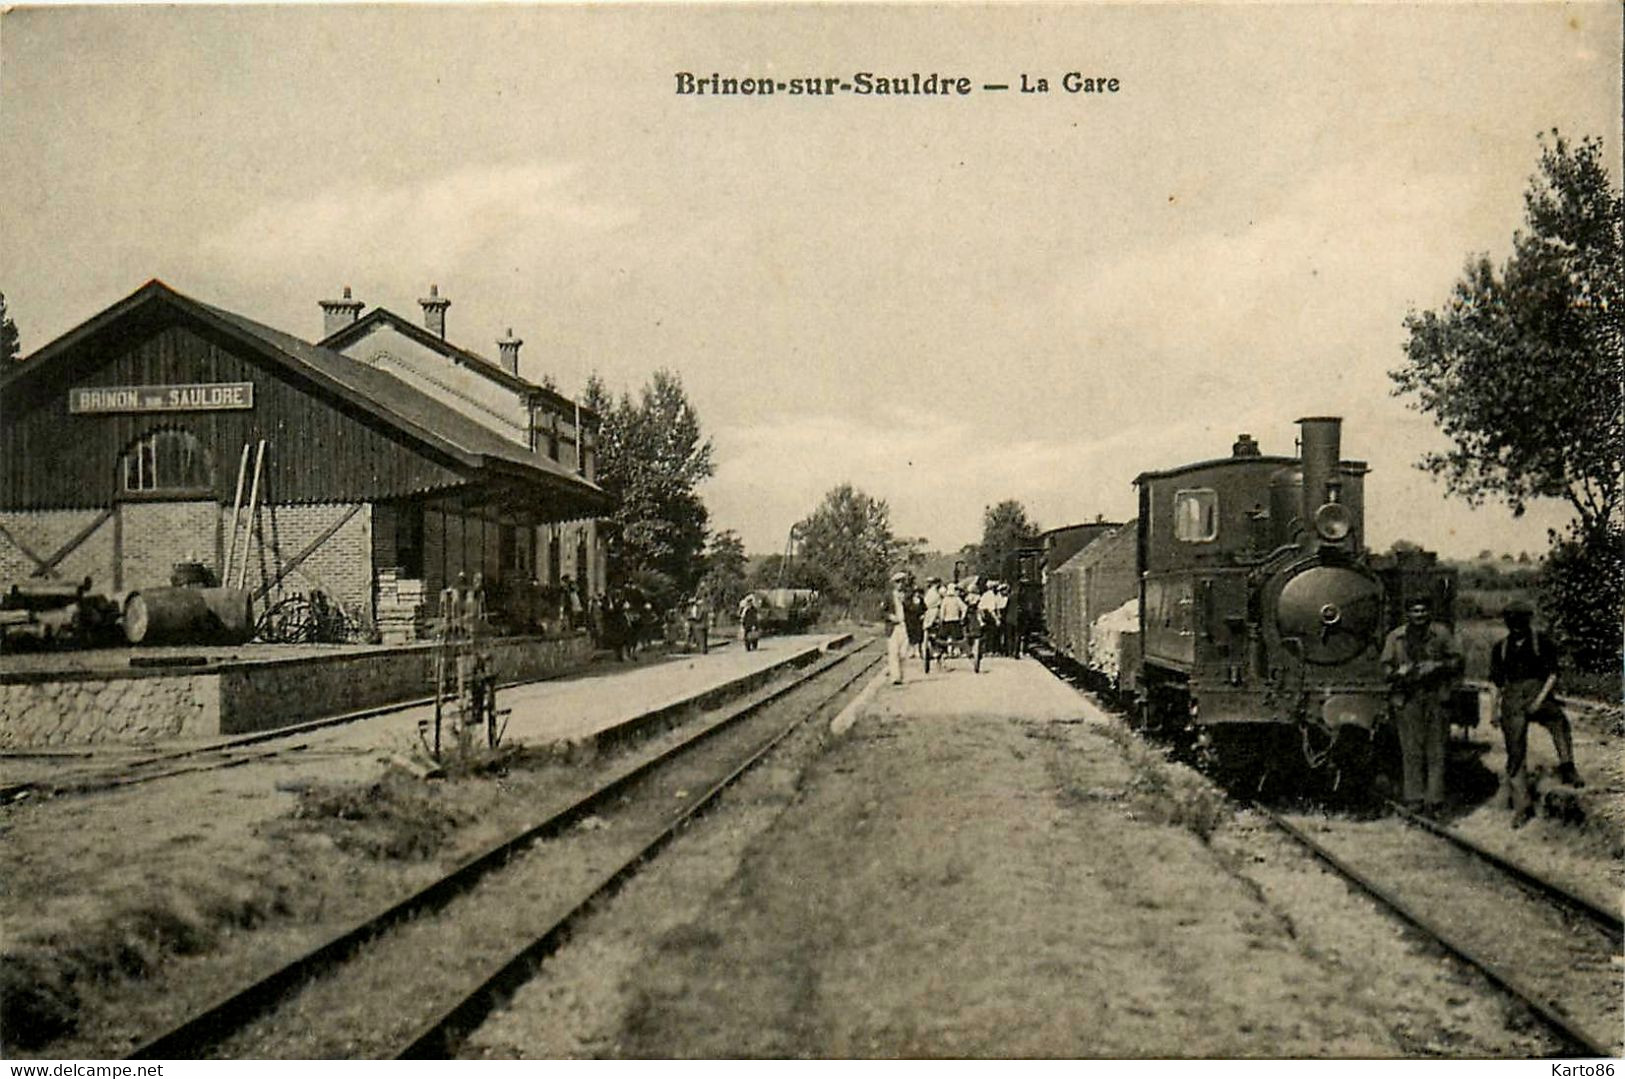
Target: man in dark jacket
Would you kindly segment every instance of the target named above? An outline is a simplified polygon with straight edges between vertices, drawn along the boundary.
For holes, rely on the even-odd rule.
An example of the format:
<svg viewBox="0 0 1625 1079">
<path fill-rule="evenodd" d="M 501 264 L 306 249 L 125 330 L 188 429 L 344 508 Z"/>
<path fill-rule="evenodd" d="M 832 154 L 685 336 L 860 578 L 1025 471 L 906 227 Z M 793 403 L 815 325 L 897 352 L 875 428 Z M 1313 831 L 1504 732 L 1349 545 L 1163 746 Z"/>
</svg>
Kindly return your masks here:
<svg viewBox="0 0 1625 1079">
<path fill-rule="evenodd" d="M 1463 668 L 1463 655 L 1453 633 L 1445 624 L 1431 620 L 1431 602 L 1419 597 L 1407 604 L 1405 622 L 1386 637 L 1380 661 L 1389 682 L 1392 708 L 1403 760 L 1403 801 L 1408 807 L 1436 814 L 1444 804 L 1444 765 L 1448 701 Z"/>
<path fill-rule="evenodd" d="M 1507 780 L 1513 807 L 1512 827 L 1522 827 L 1533 815 L 1526 764 L 1528 725 L 1533 720 L 1549 729 L 1559 760 L 1558 779 L 1571 786 L 1584 786 L 1574 766 L 1572 738 L 1568 717 L 1553 695 L 1558 675 L 1558 652 L 1550 640 L 1533 627 L 1534 606 L 1527 600 L 1514 600 L 1502 613 L 1509 634 L 1492 647 L 1490 657 L 1490 678 L 1498 697 L 1498 716 L 1505 742 L 1507 761 Z"/>
</svg>

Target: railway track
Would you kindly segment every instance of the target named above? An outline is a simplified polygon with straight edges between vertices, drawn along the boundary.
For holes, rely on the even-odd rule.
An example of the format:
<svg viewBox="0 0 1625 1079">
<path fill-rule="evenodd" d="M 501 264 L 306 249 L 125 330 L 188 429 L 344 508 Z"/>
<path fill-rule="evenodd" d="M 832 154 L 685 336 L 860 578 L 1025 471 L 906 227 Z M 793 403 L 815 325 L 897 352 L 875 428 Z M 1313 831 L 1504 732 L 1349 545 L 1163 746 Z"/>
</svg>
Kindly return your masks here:
<svg viewBox="0 0 1625 1079">
<path fill-rule="evenodd" d="M 532 824 L 403 899 L 227 995 L 137 1048 L 132 1059 L 275 1056 L 425 1057 L 447 1055 L 502 996 L 525 979 L 595 902 L 611 893 L 677 833 L 810 717 L 821 713 L 883 658 L 866 643 L 821 661 L 712 714 L 620 764 L 593 789 L 549 807 Z M 412 981 L 403 987 L 397 979 L 404 968 Z"/>
<path fill-rule="evenodd" d="M 1428 819 L 1391 804 L 1395 816 L 1374 820 L 1285 814 L 1255 802 L 1250 807 L 1312 855 L 1522 1004 L 1579 1057 L 1612 1057 L 1621 1055 L 1620 958 L 1625 930 L 1621 915 Z M 1047 649 L 1034 653 L 1056 676 L 1082 693 L 1088 687 Z"/>
<path fill-rule="evenodd" d="M 1522 1004 L 1568 1047 L 1568 1055 L 1611 1058 L 1621 1053 L 1619 960 L 1621 931 L 1620 916 L 1432 822 L 1410 814 L 1371 821 L 1289 815 L 1256 803 L 1252 808 L 1299 846 Z M 1412 827 L 1394 827 L 1401 820 Z"/>
</svg>

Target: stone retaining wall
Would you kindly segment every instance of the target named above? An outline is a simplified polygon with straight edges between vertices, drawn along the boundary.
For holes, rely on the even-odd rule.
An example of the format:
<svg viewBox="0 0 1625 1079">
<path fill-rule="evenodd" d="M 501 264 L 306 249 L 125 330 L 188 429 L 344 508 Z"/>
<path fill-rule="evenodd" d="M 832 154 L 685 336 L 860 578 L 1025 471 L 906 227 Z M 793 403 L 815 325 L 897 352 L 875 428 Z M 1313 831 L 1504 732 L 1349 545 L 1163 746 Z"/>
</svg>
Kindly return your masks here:
<svg viewBox="0 0 1625 1079">
<path fill-rule="evenodd" d="M 218 677 L 189 674 L 160 677 L 121 677 L 0 685 L 0 748 L 86 744 L 104 742 L 143 742 L 161 738 L 203 737 L 220 731 Z"/>
<path fill-rule="evenodd" d="M 427 646 L 260 662 L 228 662 L 180 672 L 146 670 L 10 675 L 0 682 L 0 749 L 114 742 L 143 742 L 167 738 L 203 738 L 279 728 L 312 719 L 426 696 L 432 693 L 433 648 Z M 494 673 L 501 682 L 547 677 L 586 665 L 593 649 L 585 633 L 559 638 L 510 638 L 491 642 Z"/>
</svg>

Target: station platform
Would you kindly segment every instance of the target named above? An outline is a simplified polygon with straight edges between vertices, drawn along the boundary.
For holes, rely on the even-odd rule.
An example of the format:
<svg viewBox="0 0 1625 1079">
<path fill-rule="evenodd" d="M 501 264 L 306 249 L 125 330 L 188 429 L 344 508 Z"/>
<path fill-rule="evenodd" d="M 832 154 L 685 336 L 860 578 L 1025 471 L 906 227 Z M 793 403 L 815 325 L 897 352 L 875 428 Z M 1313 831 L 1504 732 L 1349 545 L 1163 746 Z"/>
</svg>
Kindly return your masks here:
<svg viewBox="0 0 1625 1079">
<path fill-rule="evenodd" d="M 676 655 L 623 664 L 606 657 L 564 677 L 498 688 L 497 703 L 506 724 L 504 744 L 542 748 L 570 760 L 589 759 L 604 745 L 645 734 L 682 715 L 740 695 L 854 641 L 851 632 L 763 638 L 759 651 L 747 652 L 731 643 L 704 655 Z M 253 752 L 272 739 L 297 745 L 310 760 L 301 765 L 294 757 L 285 766 L 328 779 L 339 773 L 357 779 L 381 759 L 417 757 L 420 725 L 432 725 L 433 704 L 412 704 L 350 717 L 335 715 L 275 730 L 222 737 L 168 739 L 142 745 L 115 743 L 33 749 L 0 749 L 0 781 L 8 785 L 50 785 L 77 771 L 97 772 L 149 761 L 155 755 L 223 749 Z M 351 764 L 334 763 L 345 756 Z"/>
<path fill-rule="evenodd" d="M 601 747 L 651 731 L 691 709 L 701 708 L 747 691 L 795 667 L 808 665 L 829 651 L 849 645 L 854 637 L 848 632 L 762 638 L 760 649 L 751 653 L 732 645 L 703 654 L 624 663 L 602 658 L 587 670 L 567 678 L 499 688 L 496 705 L 504 714 L 503 745 L 545 749 L 567 759 L 590 759 Z M 417 753 L 420 725 L 433 723 L 433 705 L 417 705 L 311 732 L 310 746 L 326 749 L 387 749 L 404 758 Z"/>
<path fill-rule="evenodd" d="M 969 659 L 956 658 L 926 674 L 917 659 L 904 664 L 904 685 L 893 685 L 884 669 L 831 725 L 837 734 L 862 721 L 888 722 L 902 720 L 927 723 L 973 715 L 1016 718 L 1040 722 L 1104 722 L 1108 717 L 1093 702 L 1056 677 L 1031 656 L 1019 659 L 996 656 L 984 658 L 980 672 L 973 672 Z"/>
<path fill-rule="evenodd" d="M 594 677 L 531 684 L 500 691 L 499 708 L 510 709 L 504 742 L 573 751 L 594 748 L 606 742 L 638 733 L 645 725 L 656 724 L 684 710 L 735 695 L 795 667 L 808 665 L 826 652 L 852 643 L 852 633 L 764 637 L 754 653 L 734 645 L 702 655 L 688 655 L 646 666 L 603 661 Z"/>
</svg>

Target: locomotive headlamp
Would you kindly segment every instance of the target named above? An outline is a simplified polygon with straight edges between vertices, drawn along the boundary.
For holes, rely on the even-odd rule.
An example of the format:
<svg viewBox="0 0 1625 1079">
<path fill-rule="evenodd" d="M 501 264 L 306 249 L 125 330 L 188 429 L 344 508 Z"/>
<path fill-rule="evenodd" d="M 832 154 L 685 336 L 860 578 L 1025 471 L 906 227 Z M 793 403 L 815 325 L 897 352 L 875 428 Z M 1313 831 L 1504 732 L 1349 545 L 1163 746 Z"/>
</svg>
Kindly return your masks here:
<svg viewBox="0 0 1625 1079">
<path fill-rule="evenodd" d="M 1315 512 L 1313 520 L 1316 533 L 1324 540 L 1331 542 L 1339 541 L 1349 536 L 1352 526 L 1352 517 L 1345 505 L 1337 502 L 1327 502 L 1319 507 Z"/>
</svg>

